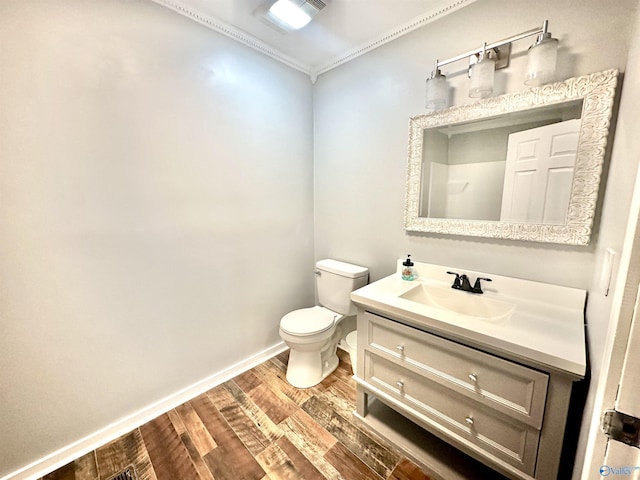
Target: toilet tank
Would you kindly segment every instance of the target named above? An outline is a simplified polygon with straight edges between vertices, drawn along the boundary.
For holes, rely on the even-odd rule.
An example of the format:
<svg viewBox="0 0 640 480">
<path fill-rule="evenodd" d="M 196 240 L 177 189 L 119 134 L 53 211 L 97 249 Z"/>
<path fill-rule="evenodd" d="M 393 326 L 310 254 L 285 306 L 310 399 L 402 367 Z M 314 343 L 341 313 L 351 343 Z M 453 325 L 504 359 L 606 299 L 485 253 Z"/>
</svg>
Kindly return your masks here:
<svg viewBox="0 0 640 480">
<path fill-rule="evenodd" d="M 351 302 L 350 295 L 352 291 L 364 286 L 368 283 L 368 268 L 342 262 L 330 259 L 321 260 L 316 263 L 316 284 L 319 304 L 335 312 L 346 316 L 355 315 L 357 312 L 356 306 Z"/>
</svg>

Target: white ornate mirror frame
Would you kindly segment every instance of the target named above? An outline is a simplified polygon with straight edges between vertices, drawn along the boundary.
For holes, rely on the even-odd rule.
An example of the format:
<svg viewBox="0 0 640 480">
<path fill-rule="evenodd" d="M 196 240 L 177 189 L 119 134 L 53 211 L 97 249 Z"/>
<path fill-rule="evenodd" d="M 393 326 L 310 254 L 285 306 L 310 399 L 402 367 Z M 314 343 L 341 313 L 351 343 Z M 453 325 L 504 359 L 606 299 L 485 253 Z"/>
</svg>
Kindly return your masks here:
<svg viewBox="0 0 640 480">
<path fill-rule="evenodd" d="M 408 167 L 405 208 L 405 230 L 409 231 L 484 237 L 578 245 L 587 245 L 591 234 L 606 148 L 618 74 L 618 70 L 607 70 L 514 93 L 507 94 L 464 105 L 451 107 L 439 112 L 411 117 L 409 128 Z M 496 221 L 466 220 L 420 217 L 424 130 L 431 128 L 497 116 L 582 99 L 583 103 L 577 155 L 566 223 L 561 225 L 518 223 Z"/>
</svg>

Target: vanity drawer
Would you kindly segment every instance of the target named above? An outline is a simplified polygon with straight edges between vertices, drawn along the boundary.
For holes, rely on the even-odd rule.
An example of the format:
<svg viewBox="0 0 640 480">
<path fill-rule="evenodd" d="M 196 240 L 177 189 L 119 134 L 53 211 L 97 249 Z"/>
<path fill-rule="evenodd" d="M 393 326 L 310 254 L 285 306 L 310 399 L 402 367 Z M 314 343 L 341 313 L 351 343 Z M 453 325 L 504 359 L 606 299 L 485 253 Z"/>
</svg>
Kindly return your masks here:
<svg viewBox="0 0 640 480">
<path fill-rule="evenodd" d="M 459 394 L 440 384 L 427 379 L 412 371 L 367 351 L 364 358 L 365 374 L 365 381 L 395 399 L 401 404 L 406 405 L 450 432 L 455 434 L 464 441 L 474 444 L 493 455 L 527 473 L 532 475 L 534 471 L 540 432 L 536 429 L 503 415 L 499 412 L 481 405 L 472 399 Z"/>
<path fill-rule="evenodd" d="M 366 312 L 364 316 L 368 324 L 368 344 L 366 348 L 389 360 L 414 371 L 431 380 L 538 429 L 542 426 L 549 375 L 482 352 L 379 316 Z"/>
</svg>

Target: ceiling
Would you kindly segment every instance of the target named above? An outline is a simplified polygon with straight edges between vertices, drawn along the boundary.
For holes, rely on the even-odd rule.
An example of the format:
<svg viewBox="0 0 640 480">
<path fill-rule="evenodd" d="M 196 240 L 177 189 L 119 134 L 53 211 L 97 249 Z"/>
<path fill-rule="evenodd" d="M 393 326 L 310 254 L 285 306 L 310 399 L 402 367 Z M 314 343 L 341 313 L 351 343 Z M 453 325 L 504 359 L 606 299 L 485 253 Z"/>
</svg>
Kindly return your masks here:
<svg viewBox="0 0 640 480">
<path fill-rule="evenodd" d="M 152 0 L 158 3 L 279 60 L 314 77 L 430 22 L 457 9 L 472 3 L 477 0 L 323 0 L 327 4 L 309 24 L 300 30 L 284 34 L 264 21 L 261 16 L 254 13 L 269 0 Z"/>
</svg>

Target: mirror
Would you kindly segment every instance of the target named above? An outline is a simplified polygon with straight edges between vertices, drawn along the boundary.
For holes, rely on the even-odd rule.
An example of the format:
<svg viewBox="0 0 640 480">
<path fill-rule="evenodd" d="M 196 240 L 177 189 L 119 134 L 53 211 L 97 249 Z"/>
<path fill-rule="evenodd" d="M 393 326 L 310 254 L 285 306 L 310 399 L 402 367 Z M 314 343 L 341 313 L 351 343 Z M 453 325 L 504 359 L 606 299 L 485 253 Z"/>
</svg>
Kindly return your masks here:
<svg viewBox="0 0 640 480">
<path fill-rule="evenodd" d="M 405 230 L 413 231 L 513 239 L 579 245 L 588 245 L 593 222 L 618 74 L 617 70 L 609 70 L 451 108 L 435 113 L 410 118 L 408 172 L 405 211 Z"/>
</svg>

